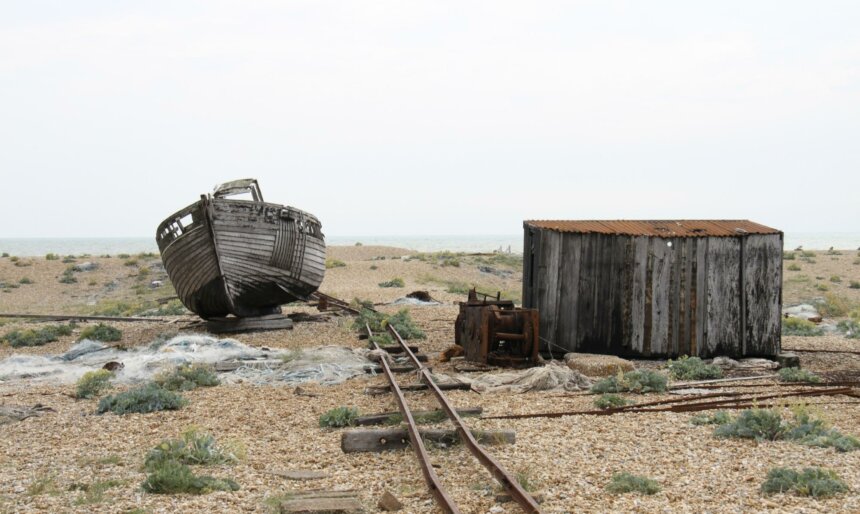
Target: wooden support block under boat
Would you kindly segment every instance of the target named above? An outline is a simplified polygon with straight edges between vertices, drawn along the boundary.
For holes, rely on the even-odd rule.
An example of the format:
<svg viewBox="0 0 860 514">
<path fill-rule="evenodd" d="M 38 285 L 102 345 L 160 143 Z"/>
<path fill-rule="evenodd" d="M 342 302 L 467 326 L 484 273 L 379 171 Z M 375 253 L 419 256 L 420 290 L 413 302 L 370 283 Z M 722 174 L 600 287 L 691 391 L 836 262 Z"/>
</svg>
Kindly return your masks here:
<svg viewBox="0 0 860 514">
<path fill-rule="evenodd" d="M 254 331 L 276 330 L 289 329 L 293 329 L 293 321 L 284 315 L 278 314 L 274 314 L 265 316 L 240 318 L 234 317 L 228 317 L 210 318 L 206 323 L 207 329 L 214 334 Z"/>
</svg>

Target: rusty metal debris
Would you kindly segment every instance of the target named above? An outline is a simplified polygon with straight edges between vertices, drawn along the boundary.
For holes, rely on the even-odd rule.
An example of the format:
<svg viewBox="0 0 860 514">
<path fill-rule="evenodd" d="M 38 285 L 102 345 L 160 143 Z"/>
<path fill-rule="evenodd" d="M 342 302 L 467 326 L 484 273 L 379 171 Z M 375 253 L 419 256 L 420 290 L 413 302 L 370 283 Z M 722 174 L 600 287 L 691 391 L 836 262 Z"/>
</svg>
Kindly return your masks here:
<svg viewBox="0 0 860 514">
<path fill-rule="evenodd" d="M 538 310 L 532 309 L 516 308 L 511 300 L 502 300 L 499 293 L 494 297 L 471 289 L 466 302 L 460 302 L 460 311 L 455 323 L 455 342 L 464 348 L 466 360 L 477 363 L 504 366 L 528 366 L 538 364 L 539 328 Z M 483 298 L 477 299 L 480 294 Z"/>
<path fill-rule="evenodd" d="M 692 412 L 717 409 L 746 408 L 752 406 L 763 406 L 759 402 L 766 400 L 794 397 L 806 397 L 842 395 L 854 397 L 860 396 L 849 387 L 807 389 L 747 397 L 742 397 L 737 393 L 711 394 L 701 395 L 673 400 L 660 401 L 602 410 L 549 412 L 525 414 L 516 414 L 493 416 L 483 416 L 482 419 L 516 419 L 539 418 L 554 418 L 578 415 L 611 415 L 621 413 L 678 412 Z M 700 400 L 716 396 L 732 396 L 726 399 L 700 402 Z M 655 408 L 650 406 L 661 406 Z"/>
</svg>

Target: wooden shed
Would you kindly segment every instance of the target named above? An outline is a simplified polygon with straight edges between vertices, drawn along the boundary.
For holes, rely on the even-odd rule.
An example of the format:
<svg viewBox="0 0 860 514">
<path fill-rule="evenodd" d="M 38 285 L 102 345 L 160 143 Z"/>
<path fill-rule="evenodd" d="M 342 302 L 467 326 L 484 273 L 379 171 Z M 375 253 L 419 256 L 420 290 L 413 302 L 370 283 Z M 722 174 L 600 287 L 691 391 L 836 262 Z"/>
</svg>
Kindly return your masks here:
<svg viewBox="0 0 860 514">
<path fill-rule="evenodd" d="M 762 356 L 771 357 L 780 352 L 783 232 L 746 220 L 597 221 L 539 220 L 524 222 L 523 307 L 539 309 L 541 349 L 555 353 L 582 352 L 648 357 L 698 356 L 704 358 L 724 355 L 733 357 Z"/>
</svg>

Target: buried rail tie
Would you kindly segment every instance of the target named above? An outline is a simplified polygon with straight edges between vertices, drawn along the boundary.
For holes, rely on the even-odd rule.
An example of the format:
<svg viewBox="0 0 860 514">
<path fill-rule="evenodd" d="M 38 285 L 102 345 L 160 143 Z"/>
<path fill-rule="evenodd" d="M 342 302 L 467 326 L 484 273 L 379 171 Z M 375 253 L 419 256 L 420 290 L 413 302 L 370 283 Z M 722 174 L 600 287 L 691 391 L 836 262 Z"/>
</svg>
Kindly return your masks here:
<svg viewBox="0 0 860 514">
<path fill-rule="evenodd" d="M 578 415 L 608 415 L 632 413 L 667 412 L 690 412 L 702 410 L 711 410 L 731 407 L 732 404 L 740 404 L 745 401 L 749 405 L 754 405 L 757 401 L 781 398 L 786 398 L 798 396 L 804 397 L 844 395 L 853 397 L 854 393 L 850 387 L 841 388 L 797 391 L 745 398 L 734 398 L 696 403 L 683 403 L 654 408 L 641 408 L 644 404 L 601 410 L 552 412 L 525 414 L 515 414 L 492 416 L 482 416 L 481 419 L 517 419 L 540 418 L 554 418 Z"/>
<path fill-rule="evenodd" d="M 535 499 L 520 485 L 519 481 L 509 475 L 496 460 L 486 452 L 478 442 L 432 378 L 429 371 L 408 347 L 398 332 L 391 324 L 386 327 L 418 369 L 418 373 L 433 393 L 442 408 L 452 422 L 463 443 L 469 450 L 490 472 L 511 497 L 515 501 L 520 505 L 525 512 L 532 514 L 541 512 L 540 508 Z"/>
<path fill-rule="evenodd" d="M 457 514 L 461 512 L 443 487 L 438 476 L 432 466 L 422 439 L 414 419 L 406 403 L 406 399 L 400 389 L 386 359 L 382 357 L 380 364 L 394 394 L 400 412 L 407 425 L 409 439 L 419 461 L 427 486 L 441 509 L 447 513 Z M 373 336 L 369 324 L 365 324 L 369 339 Z M 378 350 L 378 345 L 374 344 Z"/>
<path fill-rule="evenodd" d="M 59 321 L 70 320 L 93 321 L 107 321 L 130 322 L 170 322 L 175 321 L 161 318 L 149 317 L 126 317 L 104 316 L 68 315 L 51 315 L 29 314 L 0 314 L 0 318 L 12 318 L 33 319 Z"/>
</svg>

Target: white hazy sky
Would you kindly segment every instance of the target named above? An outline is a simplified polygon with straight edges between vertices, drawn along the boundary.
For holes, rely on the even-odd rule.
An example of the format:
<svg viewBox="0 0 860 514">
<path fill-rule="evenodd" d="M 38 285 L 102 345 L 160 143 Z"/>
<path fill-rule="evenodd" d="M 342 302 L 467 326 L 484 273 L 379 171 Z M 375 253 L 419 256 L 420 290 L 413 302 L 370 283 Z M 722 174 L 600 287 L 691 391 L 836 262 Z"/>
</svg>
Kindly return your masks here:
<svg viewBox="0 0 860 514">
<path fill-rule="evenodd" d="M 0 237 L 151 236 L 162 218 L 192 202 L 218 182 L 249 176 L 259 178 L 266 200 L 293 205 L 318 215 L 328 235 L 517 234 L 523 219 L 748 218 L 788 231 L 859 231 L 860 222 L 860 1 L 569 1 L 565 2 L 375 1 L 6 1 L 0 4 Z"/>
</svg>

